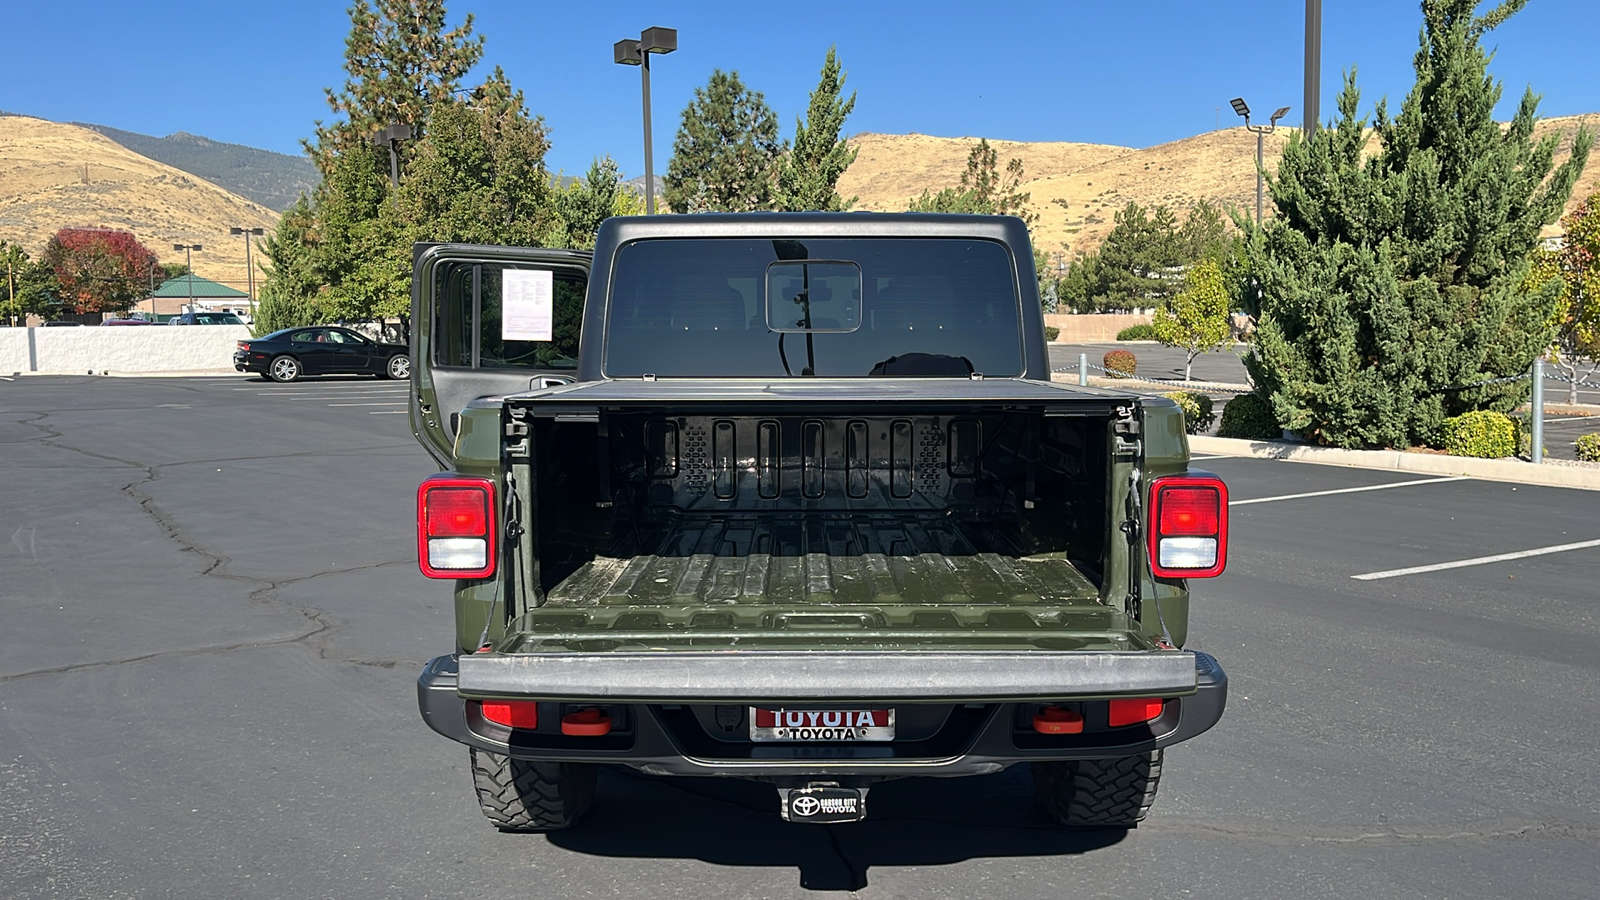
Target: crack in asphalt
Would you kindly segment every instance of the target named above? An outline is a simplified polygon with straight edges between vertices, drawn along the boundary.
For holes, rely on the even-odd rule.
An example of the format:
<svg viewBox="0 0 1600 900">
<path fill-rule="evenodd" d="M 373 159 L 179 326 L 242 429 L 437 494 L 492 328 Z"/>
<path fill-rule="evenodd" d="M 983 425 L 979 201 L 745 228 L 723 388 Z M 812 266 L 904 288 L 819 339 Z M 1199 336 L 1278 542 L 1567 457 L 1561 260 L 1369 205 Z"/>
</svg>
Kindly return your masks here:
<svg viewBox="0 0 1600 900">
<path fill-rule="evenodd" d="M 206 561 L 198 575 L 255 587 L 245 594 L 247 601 L 276 607 L 296 613 L 313 626 L 297 635 L 223 645 L 157 652 L 119 659 L 79 663 L 0 676 L 0 684 L 32 677 L 125 665 L 149 660 L 221 653 L 301 642 L 316 653 L 319 659 L 391 669 L 405 660 L 354 658 L 337 655 L 324 639 L 336 631 L 343 622 L 323 610 L 282 600 L 277 594 L 280 588 L 322 577 L 410 564 L 410 558 L 333 569 L 277 580 L 240 575 L 227 570 L 232 559 L 189 537 L 145 488 L 162 479 L 162 469 L 176 465 L 193 465 L 207 460 L 154 465 L 86 450 L 64 442 L 64 435 L 47 422 L 50 412 L 33 412 L 32 418 L 16 421 L 44 433 L 39 442 L 50 447 L 79 454 L 143 472 L 143 477 L 120 487 L 119 491 L 131 499 L 182 552 L 191 553 Z M 247 457 L 241 459 L 260 459 L 276 457 Z M 297 453 L 288 456 L 310 455 Z"/>
</svg>

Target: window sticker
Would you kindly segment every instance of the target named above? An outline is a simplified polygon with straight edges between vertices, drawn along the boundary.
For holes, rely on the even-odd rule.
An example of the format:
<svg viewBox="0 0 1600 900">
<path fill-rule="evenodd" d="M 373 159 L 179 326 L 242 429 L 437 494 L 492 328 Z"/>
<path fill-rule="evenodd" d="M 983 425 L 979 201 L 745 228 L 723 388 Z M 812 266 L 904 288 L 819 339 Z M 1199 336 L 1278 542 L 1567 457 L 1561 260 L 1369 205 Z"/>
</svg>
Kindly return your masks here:
<svg viewBox="0 0 1600 900">
<path fill-rule="evenodd" d="M 501 322 L 501 339 L 508 341 L 549 341 L 553 339 L 553 273 L 548 270 L 526 270 L 506 269 L 503 274 L 503 302 Z"/>
</svg>

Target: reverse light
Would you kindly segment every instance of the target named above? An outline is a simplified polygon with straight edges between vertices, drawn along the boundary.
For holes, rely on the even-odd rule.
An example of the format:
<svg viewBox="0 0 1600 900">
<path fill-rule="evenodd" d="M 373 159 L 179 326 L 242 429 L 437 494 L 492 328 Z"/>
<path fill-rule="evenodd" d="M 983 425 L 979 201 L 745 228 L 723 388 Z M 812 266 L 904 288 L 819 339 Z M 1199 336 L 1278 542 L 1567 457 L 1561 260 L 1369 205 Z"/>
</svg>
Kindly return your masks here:
<svg viewBox="0 0 1600 900">
<path fill-rule="evenodd" d="M 1148 553 L 1153 575 L 1159 578 L 1204 578 L 1220 575 L 1226 566 L 1228 500 L 1226 484 L 1211 474 L 1157 477 L 1151 484 L 1149 495 L 1150 525 L 1148 532 Z"/>
<path fill-rule="evenodd" d="M 1159 698 L 1135 698 L 1133 699 L 1114 699 L 1110 701 L 1109 722 L 1110 727 L 1118 727 L 1149 722 L 1159 717 L 1163 710 L 1163 700 Z"/>
<path fill-rule="evenodd" d="M 485 478 L 450 475 L 436 475 L 424 480 L 417 491 L 418 561 L 423 575 L 433 578 L 484 578 L 494 574 L 496 542 L 494 482 Z"/>
<path fill-rule="evenodd" d="M 484 718 L 489 721 L 516 729 L 536 729 L 538 724 L 537 702 L 533 701 L 483 701 L 481 705 L 481 711 Z"/>
</svg>

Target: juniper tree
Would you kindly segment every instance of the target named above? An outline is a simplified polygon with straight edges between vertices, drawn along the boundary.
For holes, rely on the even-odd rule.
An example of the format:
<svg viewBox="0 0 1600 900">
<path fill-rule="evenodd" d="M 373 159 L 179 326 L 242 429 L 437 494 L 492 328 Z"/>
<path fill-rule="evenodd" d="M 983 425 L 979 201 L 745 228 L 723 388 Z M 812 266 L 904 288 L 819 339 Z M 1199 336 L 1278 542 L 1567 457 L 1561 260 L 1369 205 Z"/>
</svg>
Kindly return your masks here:
<svg viewBox="0 0 1600 900">
<path fill-rule="evenodd" d="M 778 136 L 778 121 L 760 92 L 750 91 L 735 72 L 725 73 L 717 69 L 704 88 L 696 88 L 694 98 L 684 110 L 663 186 L 666 203 L 674 213 L 703 212 L 735 212 L 768 210 L 774 207 L 777 167 L 785 147 Z"/>
<path fill-rule="evenodd" d="M 1335 127 L 1319 130 L 1308 140 L 1292 136 L 1270 187 L 1279 214 L 1261 229 L 1239 222 L 1250 234 L 1246 252 L 1255 289 L 1245 293 L 1259 321 L 1247 367 L 1283 426 L 1319 443 L 1347 447 L 1398 447 L 1439 441 L 1444 418 L 1477 409 L 1509 411 L 1526 397 L 1527 383 L 1483 384 L 1497 377 L 1520 375 L 1550 342 L 1558 288 L 1523 289 L 1540 228 L 1556 219 L 1586 161 L 1591 136 L 1580 133 L 1568 162 L 1553 166 L 1557 138 L 1533 141 L 1538 99 L 1527 91 L 1508 127 L 1491 117 L 1502 88 L 1486 71 L 1491 55 L 1479 43 L 1484 35 L 1524 6 L 1527 0 L 1505 0 L 1484 16 L 1474 14 L 1481 0 L 1422 0 L 1423 28 L 1415 61 L 1416 81 L 1394 119 L 1380 101 L 1370 148 L 1354 72 L 1347 75 Z"/>
<path fill-rule="evenodd" d="M 835 48 L 829 47 L 818 86 L 812 93 L 805 121 L 797 120 L 793 148 L 778 169 L 777 208 L 789 211 L 842 211 L 852 207 L 856 198 L 842 199 L 837 192 L 838 179 L 855 159 L 858 151 L 849 147 L 841 135 L 844 122 L 854 108 L 856 97 L 854 91 L 846 101 L 841 94 L 845 77 L 838 61 Z"/>
</svg>

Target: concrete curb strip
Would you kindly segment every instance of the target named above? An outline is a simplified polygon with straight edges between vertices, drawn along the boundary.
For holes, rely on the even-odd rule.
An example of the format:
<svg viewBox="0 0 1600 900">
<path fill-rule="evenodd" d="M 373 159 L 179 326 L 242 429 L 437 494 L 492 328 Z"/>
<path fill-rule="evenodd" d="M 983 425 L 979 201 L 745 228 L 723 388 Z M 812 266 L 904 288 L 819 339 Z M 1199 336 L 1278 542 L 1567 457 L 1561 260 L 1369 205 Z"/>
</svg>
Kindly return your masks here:
<svg viewBox="0 0 1600 900">
<path fill-rule="evenodd" d="M 1191 451 L 1198 454 L 1273 459 L 1427 474 L 1464 476 L 1488 480 L 1600 491 L 1600 469 L 1566 466 L 1539 466 L 1516 460 L 1494 460 L 1380 450 L 1368 451 L 1318 447 L 1284 443 L 1241 440 L 1197 435 L 1188 437 Z"/>
</svg>

